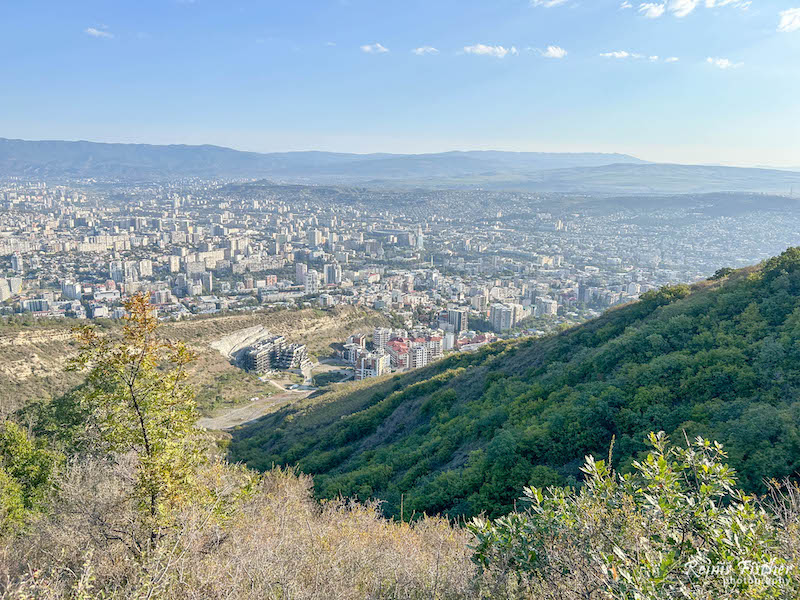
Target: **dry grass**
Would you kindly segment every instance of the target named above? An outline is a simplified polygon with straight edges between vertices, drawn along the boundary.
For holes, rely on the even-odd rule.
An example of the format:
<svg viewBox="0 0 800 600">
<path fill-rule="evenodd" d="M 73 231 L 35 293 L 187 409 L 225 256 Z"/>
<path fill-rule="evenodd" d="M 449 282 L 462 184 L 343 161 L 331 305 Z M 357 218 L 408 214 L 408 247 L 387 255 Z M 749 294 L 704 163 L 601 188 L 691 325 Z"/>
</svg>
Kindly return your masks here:
<svg viewBox="0 0 800 600">
<path fill-rule="evenodd" d="M 321 357 L 330 354 L 332 342 L 341 342 L 352 333 L 369 331 L 386 323 L 385 317 L 379 313 L 355 307 L 342 307 L 329 311 L 308 309 L 267 311 L 198 318 L 163 325 L 163 333 L 166 337 L 186 342 L 198 355 L 191 371 L 201 409 L 208 411 L 216 407 L 236 405 L 255 396 L 263 397 L 274 391 L 273 387 L 243 373 L 210 347 L 211 343 L 223 336 L 248 327 L 262 325 L 294 342 L 306 343 L 311 353 Z M 63 394 L 83 380 L 82 374 L 65 372 L 66 361 L 78 353 L 72 332 L 73 322 L 42 321 L 24 328 L 0 325 L 0 419 L 33 400 L 48 400 Z"/>
<path fill-rule="evenodd" d="M 58 515 L 36 525 L 35 531 L 0 550 L 0 589 L 4 599 L 120 598 L 213 599 L 352 599 L 377 598 L 428 599 L 463 599 L 477 597 L 477 572 L 469 557 L 468 534 L 440 519 L 426 518 L 412 525 L 383 520 L 376 506 L 337 501 L 319 505 L 311 499 L 311 478 L 276 469 L 266 475 L 258 490 L 229 522 L 222 524 L 208 520 L 208 512 L 194 507 L 181 516 L 181 528 L 169 534 L 155 551 L 137 558 L 125 540 L 137 534 L 135 521 L 125 499 L 127 465 L 109 470 L 95 463 L 73 469 L 64 482 L 64 500 L 59 507 Z"/>
<path fill-rule="evenodd" d="M 159 543 L 148 549 L 147 536 L 129 498 L 135 464 L 125 456 L 114 463 L 88 459 L 67 469 L 60 482 L 59 498 L 50 515 L 37 521 L 23 536 L 0 542 L 0 597 L 4 600 L 87 600 L 97 598 L 120 600 L 330 600 L 394 599 L 413 600 L 503 599 L 508 600 L 596 600 L 633 597 L 611 594 L 607 577 L 591 555 L 609 543 L 609 532 L 621 531 L 632 517 L 629 505 L 601 514 L 588 513 L 577 537 L 556 529 L 543 531 L 548 563 L 532 577 L 515 571 L 511 564 L 498 564 L 490 571 L 481 572 L 471 560 L 472 535 L 443 519 L 424 518 L 412 524 L 384 520 L 377 505 L 336 500 L 320 504 L 312 500 L 312 479 L 284 469 L 266 473 L 253 492 L 235 504 L 235 510 L 220 511 L 221 499 L 232 499 L 249 476 L 246 470 L 213 461 L 200 475 L 202 489 L 214 489 L 214 495 L 195 499 L 178 514 L 173 529 L 161 530 Z M 794 567 L 800 558 L 798 522 L 800 495 L 795 484 L 776 489 L 765 505 L 780 526 L 779 555 Z M 642 599 L 690 598 L 694 600 L 720 599 L 700 585 L 689 594 L 643 595 Z M 769 598 L 795 599 L 800 585 L 793 572 L 794 583 Z M 646 531 L 634 528 L 627 531 L 633 545 Z M 751 600 L 755 597 L 733 591 L 724 598 Z M 616 544 L 625 542 L 615 533 Z"/>
</svg>

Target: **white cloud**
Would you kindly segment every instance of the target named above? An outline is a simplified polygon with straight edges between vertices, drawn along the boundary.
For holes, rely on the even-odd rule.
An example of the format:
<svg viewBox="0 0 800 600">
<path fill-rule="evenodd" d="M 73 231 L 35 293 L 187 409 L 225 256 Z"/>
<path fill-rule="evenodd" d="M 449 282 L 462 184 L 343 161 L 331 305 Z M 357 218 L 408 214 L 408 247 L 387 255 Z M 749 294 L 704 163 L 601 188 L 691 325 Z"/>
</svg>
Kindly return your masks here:
<svg viewBox="0 0 800 600">
<path fill-rule="evenodd" d="M 633 8 L 633 5 L 627 0 L 623 0 L 623 1 L 620 6 L 620 10 Z"/>
<path fill-rule="evenodd" d="M 114 37 L 113 34 L 105 30 L 92 27 L 88 27 L 90 28 L 85 29 L 85 33 L 93 37 L 98 38 L 110 39 Z"/>
<path fill-rule="evenodd" d="M 700 0 L 670 0 L 668 7 L 669 11 L 677 17 L 681 18 L 686 16 L 695 10 Z"/>
<path fill-rule="evenodd" d="M 518 50 L 513 46 L 509 48 L 506 48 L 502 46 L 493 46 L 481 44 L 477 44 L 470 46 L 463 47 L 464 52 L 471 54 L 492 56 L 498 58 L 503 58 L 509 54 L 514 55 L 518 54 Z"/>
<path fill-rule="evenodd" d="M 638 56 L 626 51 L 612 51 L 599 54 L 601 57 L 618 59 L 631 58 Z"/>
<path fill-rule="evenodd" d="M 544 7 L 549 8 L 565 4 L 568 0 L 531 0 L 531 5 L 536 7 L 540 6 Z"/>
<path fill-rule="evenodd" d="M 549 45 L 544 51 L 540 51 L 542 56 L 548 58 L 560 59 L 564 58 L 568 54 L 566 50 L 558 46 Z"/>
<path fill-rule="evenodd" d="M 746 11 L 750 6 L 753 0 L 662 0 L 658 2 L 643 2 L 639 4 L 639 12 L 648 18 L 654 19 L 659 18 L 668 13 L 678 18 L 683 18 L 694 12 L 697 7 L 703 4 L 708 8 L 722 7 L 727 6 L 736 7 Z M 622 8 L 625 8 L 629 1 L 624 0 Z"/>
<path fill-rule="evenodd" d="M 375 44 L 363 45 L 360 48 L 363 52 L 368 53 L 386 53 L 390 51 L 380 43 L 373 43 Z"/>
<path fill-rule="evenodd" d="M 747 10 L 751 6 L 752 2 L 751 0 L 705 0 L 705 5 L 707 8 L 711 8 L 728 6 L 732 6 L 743 10 Z"/>
<path fill-rule="evenodd" d="M 780 20 L 778 28 L 778 31 L 783 32 L 789 32 L 800 31 L 800 8 L 792 8 L 782 11 L 780 14 Z"/>
<path fill-rule="evenodd" d="M 438 54 L 439 50 L 434 47 L 430 46 L 423 46 L 413 49 L 412 52 L 417 55 L 420 56 L 428 54 Z"/>
<path fill-rule="evenodd" d="M 660 62 L 673 63 L 679 60 L 677 57 L 671 57 L 662 59 L 659 55 L 648 55 L 640 53 L 623 50 L 619 50 L 615 51 L 610 51 L 599 54 L 599 56 L 604 58 L 621 59 L 646 60 L 653 63 Z"/>
<path fill-rule="evenodd" d="M 728 59 L 724 58 L 708 57 L 706 60 L 707 63 L 716 67 L 720 69 L 726 70 L 741 67 L 744 63 L 734 63 Z"/>
<path fill-rule="evenodd" d="M 654 3 L 641 3 L 638 10 L 647 18 L 653 19 L 661 17 L 664 13 L 666 9 L 666 5 L 662 3 Z"/>
</svg>

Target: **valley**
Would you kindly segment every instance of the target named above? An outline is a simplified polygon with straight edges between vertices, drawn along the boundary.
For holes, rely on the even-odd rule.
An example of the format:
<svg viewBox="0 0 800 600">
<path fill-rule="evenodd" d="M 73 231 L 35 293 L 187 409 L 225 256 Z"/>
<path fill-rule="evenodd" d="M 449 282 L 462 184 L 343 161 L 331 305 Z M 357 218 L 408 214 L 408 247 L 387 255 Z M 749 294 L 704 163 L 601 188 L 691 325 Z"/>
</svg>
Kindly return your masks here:
<svg viewBox="0 0 800 600">
<path fill-rule="evenodd" d="M 603 316 L 548 338 L 498 342 L 472 354 L 462 353 L 415 372 L 381 380 L 370 386 L 345 384 L 331 393 L 284 408 L 235 432 L 230 455 L 258 469 L 295 464 L 314 477 L 318 497 L 381 498 L 386 515 L 399 516 L 402 501 L 407 511 L 442 513 L 458 519 L 484 513 L 493 516 L 510 512 L 523 486 L 579 485 L 582 478 L 579 469 L 586 455 L 604 455 L 614 443 L 614 464 L 625 473 L 644 450 L 647 432 L 664 430 L 675 439 L 709 436 L 723 443 L 745 489 L 763 493 L 765 478 L 792 477 L 800 467 L 800 406 L 796 399 L 800 376 L 796 363 L 800 316 L 800 250 L 791 249 L 760 267 L 734 271 L 691 286 L 675 286 L 644 294 L 638 302 L 608 310 Z"/>
<path fill-rule="evenodd" d="M 286 336 L 290 340 L 308 343 L 310 351 L 318 358 L 331 354 L 331 344 L 339 342 L 352 333 L 369 331 L 387 322 L 380 314 L 352 307 L 342 307 L 328 312 L 311 309 L 299 311 L 275 311 L 260 313 L 244 313 L 193 319 L 163 324 L 164 335 L 170 339 L 185 342 L 196 355 L 196 361 L 190 366 L 191 374 L 201 410 L 210 414 L 248 402 L 253 396 L 269 399 L 278 391 L 274 386 L 235 366 L 216 348 L 227 339 L 251 328 L 264 329 Z M 82 374 L 67 371 L 68 363 L 78 352 L 73 329 L 81 324 L 75 321 L 62 324 L 49 322 L 17 326 L 0 325 L 0 415 L 9 414 L 32 400 L 46 401 L 66 392 L 83 380 Z M 120 325 L 109 323 L 101 326 L 100 331 L 115 332 Z"/>
</svg>

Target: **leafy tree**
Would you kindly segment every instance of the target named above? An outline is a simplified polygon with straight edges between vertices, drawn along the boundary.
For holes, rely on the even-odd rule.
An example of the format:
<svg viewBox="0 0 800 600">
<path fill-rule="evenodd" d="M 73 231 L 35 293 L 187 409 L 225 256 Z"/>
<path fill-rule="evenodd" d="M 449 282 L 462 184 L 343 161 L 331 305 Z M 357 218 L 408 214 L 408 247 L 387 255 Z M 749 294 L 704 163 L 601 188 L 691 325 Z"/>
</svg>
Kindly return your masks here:
<svg viewBox="0 0 800 600">
<path fill-rule="evenodd" d="M 720 280 L 725 278 L 729 276 L 735 272 L 735 270 L 729 267 L 725 267 L 717 270 L 709 279 L 713 281 L 716 280 Z"/>
<path fill-rule="evenodd" d="M 53 486 L 53 478 L 59 460 L 58 456 L 30 437 L 20 426 L 13 422 L 7 420 L 0 428 L 0 532 L 9 530 L 20 525 L 31 515 L 43 509 Z"/>
<path fill-rule="evenodd" d="M 14 479 L 2 468 L 0 468 L 0 535 L 7 533 L 17 527 L 24 521 L 25 513 L 22 490 L 20 484 Z"/>
<path fill-rule="evenodd" d="M 671 446 L 664 432 L 649 435 L 652 449 L 643 461 L 634 463 L 634 471 L 623 476 L 616 474 L 607 462 L 588 456 L 583 470 L 587 479 L 580 491 L 558 488 L 523 490 L 529 509 L 490 521 L 475 518 L 468 527 L 476 537 L 473 560 L 484 569 L 503 570 L 513 575 L 535 595 L 537 590 L 548 589 L 549 597 L 562 597 L 553 587 L 564 586 L 570 597 L 604 597 L 620 600 L 641 600 L 729 598 L 789 598 L 798 583 L 793 577 L 793 567 L 780 552 L 778 525 L 755 499 L 735 488 L 735 472 L 724 463 L 726 456 L 720 444 L 700 438 L 683 448 Z"/>
<path fill-rule="evenodd" d="M 192 353 L 181 343 L 172 343 L 157 337 L 158 320 L 147 296 L 138 293 L 125 303 L 127 313 L 121 339 L 102 337 L 91 327 L 84 328 L 78 336 L 83 347 L 72 368 L 88 370 L 86 381 L 76 395 L 91 423 L 88 433 L 97 437 L 94 441 L 97 448 L 109 453 L 133 453 L 137 459 L 135 496 L 141 509 L 153 522 L 162 522 L 171 510 L 182 505 L 192 492 L 197 469 L 202 460 L 201 431 L 196 427 L 197 413 L 193 391 L 187 383 L 186 367 L 193 359 Z"/>
</svg>

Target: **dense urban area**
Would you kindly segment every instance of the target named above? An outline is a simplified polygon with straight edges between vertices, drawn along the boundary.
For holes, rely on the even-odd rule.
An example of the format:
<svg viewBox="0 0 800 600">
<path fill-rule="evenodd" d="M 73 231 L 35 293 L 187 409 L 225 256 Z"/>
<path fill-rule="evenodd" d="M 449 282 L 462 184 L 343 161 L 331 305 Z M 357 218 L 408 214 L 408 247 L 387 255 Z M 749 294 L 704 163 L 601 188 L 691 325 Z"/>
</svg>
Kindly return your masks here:
<svg viewBox="0 0 800 600">
<path fill-rule="evenodd" d="M 394 191 L 247 182 L 186 180 L 146 185 L 81 182 L 59 185 L 9 179 L 0 186 L 1 313 L 7 320 L 44 319 L 120 319 L 124 314 L 122 302 L 136 292 L 147 292 L 161 320 L 179 320 L 204 315 L 274 308 L 358 306 L 384 313 L 392 327 L 377 327 L 371 335 L 355 332 L 337 346 L 338 356 L 352 367 L 355 380 L 421 367 L 452 351 L 472 351 L 497 339 L 549 333 L 579 323 L 664 285 L 704 279 L 720 268 L 754 264 L 790 245 L 800 221 L 796 213 L 768 196 L 724 194 L 648 199 L 604 200 L 601 210 L 590 196 L 470 191 Z M 276 369 L 305 370 L 310 364 L 306 347 L 265 331 L 236 357 L 241 366 L 261 374 Z"/>
</svg>

